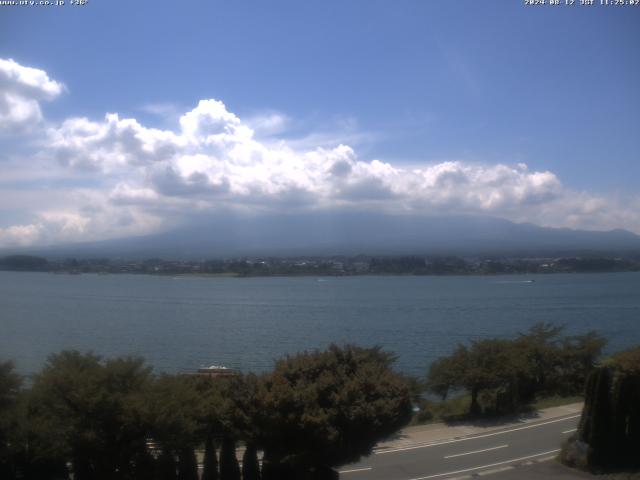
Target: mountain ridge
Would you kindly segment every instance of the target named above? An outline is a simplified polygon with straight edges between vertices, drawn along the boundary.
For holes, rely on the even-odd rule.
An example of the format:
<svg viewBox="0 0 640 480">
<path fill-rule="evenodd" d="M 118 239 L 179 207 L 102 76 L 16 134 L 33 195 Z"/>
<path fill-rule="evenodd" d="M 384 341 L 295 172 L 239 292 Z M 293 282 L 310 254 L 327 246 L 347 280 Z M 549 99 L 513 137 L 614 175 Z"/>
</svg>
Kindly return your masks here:
<svg viewBox="0 0 640 480">
<path fill-rule="evenodd" d="M 378 255 L 417 254 L 432 255 L 486 255 L 515 256 L 640 253 L 640 236 L 623 229 L 604 231 L 575 230 L 568 228 L 542 227 L 532 223 L 517 223 L 497 217 L 460 215 L 444 216 L 387 215 L 378 213 L 316 213 L 310 214 L 246 216 L 222 216 L 202 218 L 200 224 L 149 235 L 100 241 L 39 247 L 0 250 L 0 254 L 28 252 L 49 257 L 74 256 L 78 257 L 173 258 L 177 259 L 222 258 L 242 256 L 349 255 L 359 254 Z"/>
</svg>

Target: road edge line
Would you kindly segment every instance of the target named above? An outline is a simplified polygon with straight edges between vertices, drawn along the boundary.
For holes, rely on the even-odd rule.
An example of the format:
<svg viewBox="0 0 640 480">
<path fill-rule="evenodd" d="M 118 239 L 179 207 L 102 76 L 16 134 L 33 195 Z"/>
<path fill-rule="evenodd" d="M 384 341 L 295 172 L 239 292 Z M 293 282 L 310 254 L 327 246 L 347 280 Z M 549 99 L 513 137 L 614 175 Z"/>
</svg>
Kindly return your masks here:
<svg viewBox="0 0 640 480">
<path fill-rule="evenodd" d="M 392 448 L 384 450 L 374 450 L 373 454 L 377 455 L 381 454 L 385 454 L 430 447 L 471 440 L 489 437 L 537 427 L 581 417 L 581 414 L 576 414 L 571 416 L 559 418 L 538 423 L 534 423 L 506 430 L 496 431 L 484 434 L 473 434 L 460 438 L 453 438 L 440 441 L 436 441 L 428 443 L 416 444 L 405 447 Z"/>
</svg>

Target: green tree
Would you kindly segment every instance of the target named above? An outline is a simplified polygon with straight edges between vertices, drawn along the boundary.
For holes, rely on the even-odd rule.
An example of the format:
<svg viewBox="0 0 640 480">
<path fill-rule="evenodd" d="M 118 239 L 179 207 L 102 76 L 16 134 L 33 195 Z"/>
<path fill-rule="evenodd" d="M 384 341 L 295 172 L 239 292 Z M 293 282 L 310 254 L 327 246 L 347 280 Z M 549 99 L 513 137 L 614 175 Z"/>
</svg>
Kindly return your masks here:
<svg viewBox="0 0 640 480">
<path fill-rule="evenodd" d="M 257 456 L 257 446 L 260 440 L 260 433 L 255 420 L 260 414 L 261 405 L 258 388 L 258 377 L 252 374 L 225 379 L 219 383 L 220 393 L 224 400 L 219 406 L 219 411 L 221 428 L 229 443 L 231 439 L 242 439 L 245 444 L 242 473 L 243 480 L 260 479 L 259 466 Z M 223 456 L 228 459 L 229 466 L 223 468 L 222 461 L 220 466 L 221 478 L 225 478 L 221 472 L 230 472 L 231 478 L 235 478 L 240 473 L 236 469 L 237 462 L 234 456 Z M 221 460 L 223 455 L 221 451 Z"/>
<path fill-rule="evenodd" d="M 171 451 L 165 448 L 161 452 L 158 461 L 158 475 L 159 480 L 177 480 L 177 464 L 175 456 Z"/>
<path fill-rule="evenodd" d="M 48 265 L 48 261 L 44 258 L 27 255 L 13 255 L 0 258 L 0 269 L 19 271 L 43 271 L 47 269 Z"/>
<path fill-rule="evenodd" d="M 460 345 L 452 355 L 436 361 L 430 370 L 427 382 L 429 390 L 446 398 L 450 389 L 465 389 L 471 394 L 470 414 L 477 415 L 488 409 L 494 411 L 498 411 L 502 409 L 513 409 L 518 403 L 518 382 L 525 372 L 524 360 L 518 354 L 512 341 L 497 339 L 489 339 L 471 342 L 470 347 Z M 492 404 L 483 406 L 480 401 L 481 395 L 490 399 Z"/>
<path fill-rule="evenodd" d="M 640 373 L 640 346 L 625 350 L 614 355 L 613 360 L 614 364 L 622 371 L 631 374 Z"/>
<path fill-rule="evenodd" d="M 519 354 L 512 341 L 497 339 L 485 340 L 472 342 L 468 357 L 469 365 L 463 377 L 464 387 L 471 392 L 471 400 L 470 413 L 475 414 L 482 412 L 478 399 L 480 392 L 488 392 L 490 398 L 495 398 L 494 411 L 511 410 L 519 404 L 518 393 L 518 381 L 526 372 L 525 361 Z M 491 408 L 488 404 L 486 408 Z"/>
<path fill-rule="evenodd" d="M 152 438 L 159 443 L 162 453 L 162 460 L 164 475 L 171 475 L 170 470 L 175 467 L 179 473 L 179 480 L 192 479 L 197 468 L 194 451 L 206 438 L 204 432 L 206 428 L 202 421 L 206 417 L 207 403 L 198 388 L 198 379 L 193 377 L 178 375 L 169 375 L 165 374 L 155 379 L 147 390 L 145 402 L 147 414 L 146 418 L 149 425 Z M 177 465 L 172 466 L 169 457 L 178 459 Z"/>
<path fill-rule="evenodd" d="M 605 367 L 595 372 L 596 377 L 593 394 L 594 396 L 592 407 L 592 412 L 589 430 L 590 434 L 588 441 L 589 446 L 588 457 L 589 465 L 606 466 L 610 460 L 611 434 L 611 371 Z"/>
<path fill-rule="evenodd" d="M 427 390 L 445 399 L 451 390 L 464 389 L 471 394 L 470 413 L 476 415 L 485 412 L 501 412 L 512 411 L 535 400 L 538 395 L 570 394 L 574 395 L 583 391 L 587 376 L 594 368 L 606 342 L 597 332 L 589 332 L 583 335 L 564 337 L 560 336 L 563 328 L 546 323 L 538 323 L 513 340 L 499 339 L 489 339 L 471 342 L 469 346 L 459 345 L 451 355 L 438 359 L 431 365 L 427 378 Z"/>
<path fill-rule="evenodd" d="M 235 454 L 235 445 L 237 440 L 242 439 L 246 445 L 255 447 L 257 435 L 257 427 L 254 421 L 258 413 L 260 406 L 257 394 L 257 378 L 254 374 L 227 377 L 211 378 L 203 377 L 198 379 L 197 383 L 199 391 L 205 403 L 205 415 L 200 421 L 206 428 L 205 436 L 222 438 L 222 442 L 220 454 L 220 478 L 236 478 L 241 474 Z M 206 473 L 213 472 L 213 466 L 209 466 Z M 209 455 L 209 463 L 214 460 L 213 455 Z"/>
<path fill-rule="evenodd" d="M 16 440 L 15 432 L 18 427 L 16 422 L 17 418 L 18 397 L 22 383 L 21 377 L 14 372 L 14 364 L 9 361 L 0 363 L 0 478 L 12 478 L 16 473 L 16 458 L 17 452 L 14 446 Z"/>
<path fill-rule="evenodd" d="M 636 468 L 640 466 L 640 346 L 613 356 L 609 361 L 593 371 L 588 377 L 583 411 L 578 430 L 578 438 L 587 444 L 587 465 L 593 469 L 615 469 L 631 467 Z"/>
<path fill-rule="evenodd" d="M 614 382 L 613 415 L 613 447 L 617 454 L 617 463 L 623 466 L 640 467 L 640 346 L 617 353 L 612 360 L 615 373 Z"/>
<path fill-rule="evenodd" d="M 198 474 L 197 461 L 194 449 L 188 445 L 179 450 L 178 457 L 178 480 L 198 480 Z"/>
<path fill-rule="evenodd" d="M 203 464 L 203 471 L 201 480 L 218 480 L 219 477 L 218 472 L 218 465 L 215 446 L 212 433 L 206 436 L 205 444 Z"/>
<path fill-rule="evenodd" d="M 31 389 L 27 389 L 22 391 L 18 398 L 18 403 L 13 420 L 12 445 L 13 466 L 16 477 L 26 480 L 68 480 L 69 472 L 67 467 L 68 455 L 68 446 L 59 440 L 59 423 L 56 419 L 40 414 L 40 406 Z"/>
<path fill-rule="evenodd" d="M 572 395 L 583 391 L 586 380 L 590 373 L 596 368 L 598 360 L 600 359 L 607 340 L 595 331 L 590 331 L 585 334 L 567 337 L 563 339 L 561 347 L 559 364 L 560 375 L 556 390 L 557 393 Z"/>
<path fill-rule="evenodd" d="M 541 322 L 534 325 L 525 333 L 521 333 L 515 342 L 515 346 L 518 350 L 520 356 L 526 358 L 526 365 L 520 378 L 519 393 L 522 400 L 532 401 L 538 393 L 545 391 L 554 391 L 560 383 L 559 370 L 562 360 L 562 353 L 560 347 L 561 339 L 560 335 L 565 327 L 555 326 L 549 323 Z"/>
<path fill-rule="evenodd" d="M 334 475 L 329 468 L 358 460 L 363 455 L 369 454 L 376 443 L 406 425 L 411 417 L 411 391 L 406 379 L 392 370 L 394 356 L 377 348 L 362 348 L 349 345 L 342 348 L 332 344 L 326 351 L 307 352 L 292 356 L 287 356 L 277 361 L 274 371 L 263 378 L 260 385 L 260 394 L 263 414 L 256 418 L 261 434 L 261 443 L 264 447 L 263 479 L 281 478 L 320 478 Z"/>
<path fill-rule="evenodd" d="M 459 345 L 451 355 L 444 357 L 438 359 L 431 364 L 427 377 L 426 387 L 430 392 L 439 396 L 445 401 L 451 391 L 457 388 L 461 388 L 463 383 L 462 380 L 468 368 L 469 362 L 469 350 L 463 345 Z"/>
<path fill-rule="evenodd" d="M 149 381 L 151 370 L 141 359 L 123 357 L 102 362 L 99 356 L 73 351 L 65 351 L 50 357 L 41 373 L 36 376 L 30 401 L 29 424 L 41 425 L 35 433 L 41 443 L 48 442 L 59 454 L 71 459 L 75 479 L 127 479 L 133 477 L 135 470 L 135 460 L 143 458 L 146 451 L 146 426 L 143 420 L 142 393 Z"/>
<path fill-rule="evenodd" d="M 260 480 L 260 472 L 256 446 L 252 443 L 248 443 L 246 447 L 243 455 L 242 470 L 242 480 Z"/>
<path fill-rule="evenodd" d="M 220 480 L 240 480 L 241 474 L 240 469 L 236 455 L 236 442 L 229 436 L 223 437 L 220 453 Z"/>
</svg>

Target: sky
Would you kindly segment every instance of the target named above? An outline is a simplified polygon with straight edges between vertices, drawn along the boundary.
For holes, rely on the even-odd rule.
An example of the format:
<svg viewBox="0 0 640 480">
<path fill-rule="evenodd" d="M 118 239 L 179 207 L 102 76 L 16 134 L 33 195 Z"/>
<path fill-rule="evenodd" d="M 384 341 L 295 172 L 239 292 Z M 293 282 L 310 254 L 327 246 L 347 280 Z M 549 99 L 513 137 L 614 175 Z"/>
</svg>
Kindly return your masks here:
<svg viewBox="0 0 640 480">
<path fill-rule="evenodd" d="M 237 215 L 331 211 L 381 211 L 396 215 L 487 215 L 546 226 L 596 230 L 623 228 L 640 234 L 640 53 L 640 5 L 539 5 L 485 0 L 435 1 L 412 0 L 198 1 L 186 2 L 90 0 L 84 5 L 0 5 L 0 248 L 100 240 L 152 233 L 204 222 L 222 211 Z"/>
</svg>

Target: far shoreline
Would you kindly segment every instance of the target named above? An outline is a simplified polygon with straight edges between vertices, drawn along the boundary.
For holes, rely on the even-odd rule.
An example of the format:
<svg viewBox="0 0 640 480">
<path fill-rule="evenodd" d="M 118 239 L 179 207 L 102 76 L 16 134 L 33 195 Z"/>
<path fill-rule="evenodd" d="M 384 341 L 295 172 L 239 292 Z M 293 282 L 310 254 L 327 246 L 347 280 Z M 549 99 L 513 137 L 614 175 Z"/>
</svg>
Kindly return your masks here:
<svg viewBox="0 0 640 480">
<path fill-rule="evenodd" d="M 518 283 L 537 283 L 534 281 L 526 282 L 527 277 L 542 277 L 566 275 L 627 274 L 639 274 L 640 270 L 599 271 L 581 272 L 576 271 L 566 272 L 546 272 L 524 273 L 517 272 L 509 273 L 446 273 L 442 274 L 378 273 L 348 274 L 314 274 L 310 273 L 290 274 L 254 274 L 246 275 L 234 272 L 224 273 L 177 273 L 125 272 L 111 272 L 107 273 L 91 272 L 72 272 L 25 270 L 14 270 L 0 269 L 0 273 L 47 274 L 57 276 L 91 276 L 95 277 L 112 276 L 151 277 L 181 279 L 241 279 L 264 278 L 315 278 L 320 280 L 344 278 L 406 278 L 413 277 L 418 278 L 422 277 L 437 278 L 459 278 L 474 277 L 481 278 L 520 277 L 524 279 Z"/>
</svg>

